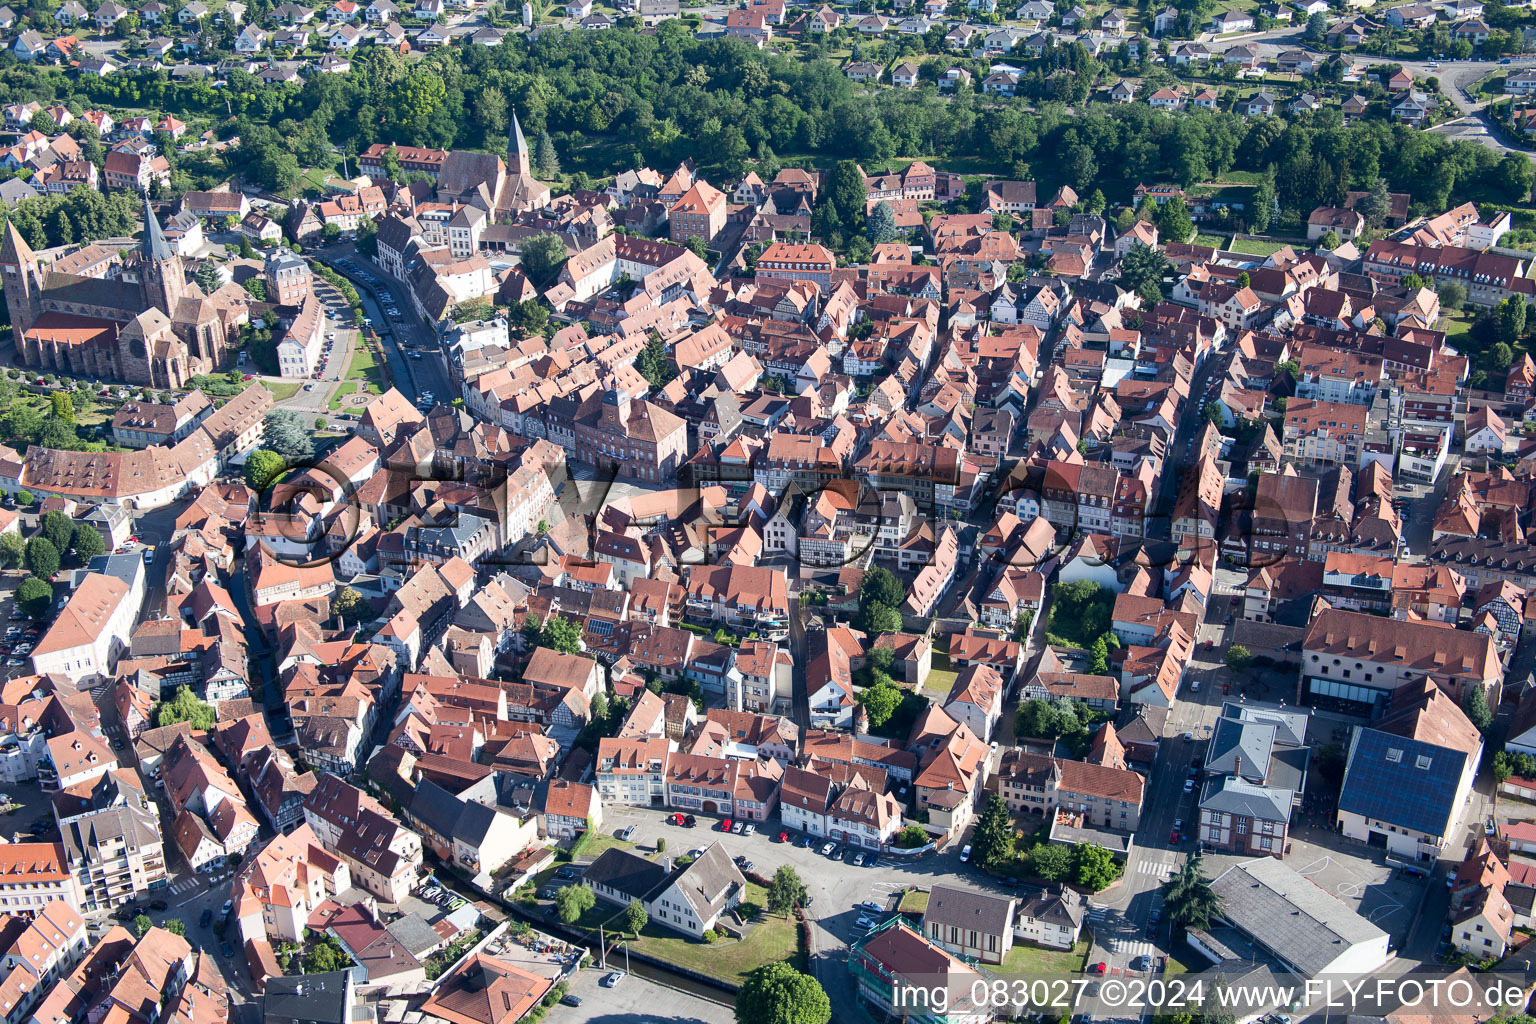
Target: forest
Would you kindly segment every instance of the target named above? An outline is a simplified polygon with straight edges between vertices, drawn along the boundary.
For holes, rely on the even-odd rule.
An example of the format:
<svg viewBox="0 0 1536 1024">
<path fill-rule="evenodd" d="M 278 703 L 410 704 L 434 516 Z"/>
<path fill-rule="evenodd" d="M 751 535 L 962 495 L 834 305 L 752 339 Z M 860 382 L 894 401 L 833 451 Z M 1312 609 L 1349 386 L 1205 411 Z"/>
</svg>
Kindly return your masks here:
<svg viewBox="0 0 1536 1024">
<path fill-rule="evenodd" d="M 643 164 L 666 168 L 690 156 L 707 175 L 726 182 L 754 163 L 770 173 L 782 162 L 827 166 L 837 159 L 857 159 L 871 172 L 899 159 L 920 157 L 962 173 L 1039 179 L 1043 190 L 1067 183 L 1083 195 L 1097 187 L 1113 202 L 1126 202 L 1135 183 L 1170 180 L 1188 186 L 1240 170 L 1270 181 L 1276 202 L 1263 204 L 1294 224 L 1316 205 L 1340 202 L 1346 188 L 1367 188 L 1380 176 L 1395 190 L 1410 191 L 1418 208 L 1438 212 L 1457 198 L 1519 205 L 1528 202 L 1534 176 L 1529 159 L 1366 117 L 1345 125 L 1335 110 L 1288 118 L 1250 119 L 1220 111 L 1157 112 L 1142 104 L 1075 107 L 1050 98 L 1001 100 L 964 90 L 951 98 L 931 90 L 856 90 L 833 61 L 792 59 L 731 39 L 699 41 L 682 22 L 669 21 L 652 36 L 626 31 L 542 33 L 536 41 L 510 35 L 501 47 L 446 47 L 414 61 L 377 46 L 356 57 L 350 74 L 317 74 L 298 85 L 266 85 L 237 69 L 223 89 L 209 82 L 174 82 L 163 72 L 76 81 L 58 69 L 21 64 L 8 57 L 0 65 L 0 104 L 30 100 L 143 109 L 214 121 L 222 137 L 240 139 L 223 157 L 178 155 L 176 185 L 187 188 L 232 170 L 279 191 L 295 190 L 304 167 L 328 166 L 377 142 L 502 151 L 514 109 L 530 139 L 549 131 L 575 184 Z M 1035 91 L 1079 99 L 1104 68 L 1075 43 L 1030 62 Z M 51 242 L 89 237 L 91 229 L 50 207 L 37 219 Z"/>
</svg>

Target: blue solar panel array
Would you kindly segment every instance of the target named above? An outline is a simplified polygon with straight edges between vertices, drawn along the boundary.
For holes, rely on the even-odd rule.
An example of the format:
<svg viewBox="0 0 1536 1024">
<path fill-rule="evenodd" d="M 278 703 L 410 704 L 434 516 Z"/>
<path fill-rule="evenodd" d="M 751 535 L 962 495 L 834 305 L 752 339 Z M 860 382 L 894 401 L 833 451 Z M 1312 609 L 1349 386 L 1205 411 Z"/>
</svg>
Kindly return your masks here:
<svg viewBox="0 0 1536 1024">
<path fill-rule="evenodd" d="M 1374 730 L 1361 729 L 1350 760 L 1338 808 L 1403 828 L 1432 835 L 1443 835 L 1452 815 L 1466 756 L 1462 752 Z M 1397 763 L 1388 760 L 1390 750 L 1402 751 Z M 1420 756 L 1430 758 L 1428 768 L 1417 767 Z"/>
</svg>

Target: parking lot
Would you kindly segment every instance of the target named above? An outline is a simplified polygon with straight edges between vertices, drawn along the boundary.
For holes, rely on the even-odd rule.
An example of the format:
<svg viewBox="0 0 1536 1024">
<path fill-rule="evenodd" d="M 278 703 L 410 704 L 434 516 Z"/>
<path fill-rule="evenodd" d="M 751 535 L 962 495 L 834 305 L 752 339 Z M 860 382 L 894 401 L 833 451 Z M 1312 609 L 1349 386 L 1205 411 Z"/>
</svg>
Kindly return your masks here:
<svg viewBox="0 0 1536 1024">
<path fill-rule="evenodd" d="M 583 1002 L 579 1007 L 556 1005 L 545 1019 L 552 1022 L 589 1022 L 593 1024 L 645 1024 L 649 1022 L 667 1022 L 671 1024 L 713 1024 L 732 1019 L 733 1011 L 728 995 L 721 993 L 719 1002 L 652 982 L 638 975 L 628 974 L 613 988 L 601 987 L 600 980 L 606 972 L 595 966 L 577 973 L 571 980 L 569 991 Z"/>
</svg>

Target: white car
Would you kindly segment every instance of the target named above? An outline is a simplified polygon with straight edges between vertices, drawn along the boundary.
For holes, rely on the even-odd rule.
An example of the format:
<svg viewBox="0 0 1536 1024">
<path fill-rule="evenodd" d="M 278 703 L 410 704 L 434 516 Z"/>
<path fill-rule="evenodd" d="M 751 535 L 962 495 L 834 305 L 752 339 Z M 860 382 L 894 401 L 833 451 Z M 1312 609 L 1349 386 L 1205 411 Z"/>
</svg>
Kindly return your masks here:
<svg viewBox="0 0 1536 1024">
<path fill-rule="evenodd" d="M 830 854 L 835 847 L 835 843 L 827 842 L 820 849 L 820 853 L 824 856 Z"/>
<path fill-rule="evenodd" d="M 868 929 L 874 927 L 875 921 L 867 916 L 861 916 L 856 921 L 856 925 L 861 928 Z"/>
<path fill-rule="evenodd" d="M 750 823 L 746 823 L 741 833 L 748 836 L 755 834 L 757 830 L 754 824 Z"/>
<path fill-rule="evenodd" d="M 971 855 L 972 847 L 968 844 L 963 847 L 963 848 L 960 854 L 960 859 L 961 863 L 968 863 Z"/>
<path fill-rule="evenodd" d="M 601 979 L 600 984 L 604 987 L 613 988 L 617 986 L 624 976 L 624 972 L 616 971 L 612 971 Z"/>
<path fill-rule="evenodd" d="M 1194 779 L 1185 779 L 1183 786 L 1183 793 L 1191 793 L 1194 786 Z"/>
</svg>

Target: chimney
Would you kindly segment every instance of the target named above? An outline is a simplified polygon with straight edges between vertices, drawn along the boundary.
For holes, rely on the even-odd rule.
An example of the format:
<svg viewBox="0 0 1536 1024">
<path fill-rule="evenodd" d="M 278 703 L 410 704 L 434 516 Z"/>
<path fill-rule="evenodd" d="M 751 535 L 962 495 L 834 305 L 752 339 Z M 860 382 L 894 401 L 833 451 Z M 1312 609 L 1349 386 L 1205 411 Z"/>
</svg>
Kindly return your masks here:
<svg viewBox="0 0 1536 1024">
<path fill-rule="evenodd" d="M 1240 778 L 1242 776 L 1243 762 L 1241 755 L 1237 755 L 1234 760 L 1234 775 Z"/>
</svg>

